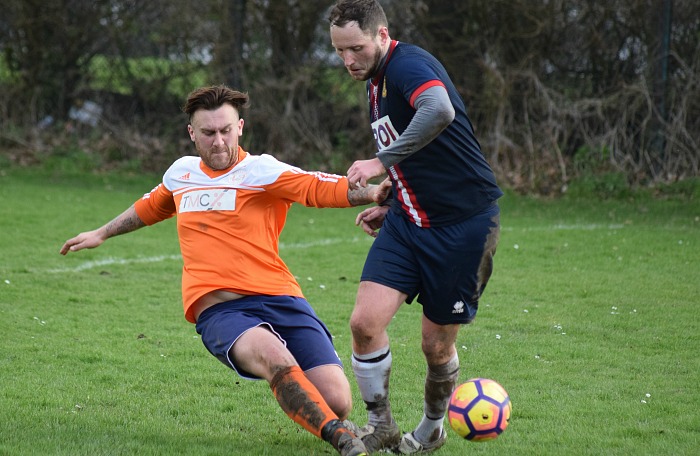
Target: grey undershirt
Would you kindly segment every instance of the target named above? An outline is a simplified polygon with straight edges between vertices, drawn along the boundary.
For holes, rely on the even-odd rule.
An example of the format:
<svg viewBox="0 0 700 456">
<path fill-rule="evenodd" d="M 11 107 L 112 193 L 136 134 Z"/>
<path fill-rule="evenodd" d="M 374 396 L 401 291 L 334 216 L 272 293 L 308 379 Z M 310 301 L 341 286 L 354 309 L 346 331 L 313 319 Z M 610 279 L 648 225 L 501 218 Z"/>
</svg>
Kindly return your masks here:
<svg viewBox="0 0 700 456">
<path fill-rule="evenodd" d="M 422 148 L 434 139 L 454 120 L 455 112 L 446 89 L 441 86 L 435 86 L 427 89 L 417 97 L 414 104 L 416 111 L 413 118 L 408 126 L 398 139 L 389 146 L 375 154 L 387 169 L 408 157 Z"/>
</svg>

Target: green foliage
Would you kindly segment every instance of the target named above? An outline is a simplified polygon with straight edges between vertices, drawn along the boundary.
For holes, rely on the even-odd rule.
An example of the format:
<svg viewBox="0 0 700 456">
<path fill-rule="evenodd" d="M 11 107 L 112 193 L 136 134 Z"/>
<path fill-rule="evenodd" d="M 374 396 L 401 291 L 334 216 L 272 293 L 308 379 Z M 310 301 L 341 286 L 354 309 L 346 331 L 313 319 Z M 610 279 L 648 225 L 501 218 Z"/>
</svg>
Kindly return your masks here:
<svg viewBox="0 0 700 456">
<path fill-rule="evenodd" d="M 108 221 L 159 182 L 157 177 L 4 168 L 0 174 L 4 216 L 0 218 L 0 308 L 3 342 L 0 352 L 0 454 L 91 455 L 280 455 L 335 454 L 328 445 L 302 430 L 282 413 L 265 383 L 243 381 L 207 353 L 193 328 L 182 316 L 179 281 L 182 267 L 173 219 L 108 241 L 102 247 L 62 257 L 57 253 L 64 240 Z M 698 450 L 700 422 L 698 385 L 700 380 L 697 266 L 700 262 L 700 201 L 696 199 L 638 197 L 633 201 L 586 199 L 541 200 L 507 194 L 501 201 L 503 227 L 494 274 L 482 300 L 477 321 L 460 331 L 457 344 L 462 366 L 459 380 L 480 376 L 496 379 L 509 391 L 514 411 L 507 431 L 494 442 L 475 444 L 458 439 L 452 430 L 441 454 L 693 455 Z M 355 405 L 351 418 L 363 424 L 365 413 L 350 367 L 350 335 L 348 324 L 361 268 L 371 240 L 352 224 L 358 209 L 309 209 L 295 206 L 290 213 L 279 250 L 319 314 L 327 322 L 352 384 Z M 403 305 L 389 328 L 394 359 L 391 383 L 392 406 L 402 430 L 410 430 L 421 418 L 425 366 L 420 351 L 420 304 Z"/>
<path fill-rule="evenodd" d="M 581 174 L 586 175 L 590 175 L 600 171 L 609 169 L 610 165 L 609 163 L 611 154 L 609 149 L 606 147 L 595 149 L 588 146 L 583 146 L 578 148 L 573 157 L 573 162 L 575 170 Z"/>
<path fill-rule="evenodd" d="M 700 199 L 700 178 L 691 178 L 687 179 L 665 184 L 659 184 L 655 189 L 658 196 L 670 198 L 692 199 L 696 200 Z"/>
<path fill-rule="evenodd" d="M 8 84 L 12 84 L 16 83 L 17 75 L 11 71 L 7 63 L 5 53 L 0 53 L 0 85 Z"/>
<path fill-rule="evenodd" d="M 572 181 L 569 185 L 567 191 L 568 195 L 576 197 L 591 197 L 604 199 L 608 198 L 623 199 L 628 197 L 632 194 L 632 190 L 628 182 L 625 174 L 621 172 L 608 172 L 599 174 L 588 174 L 580 177 Z"/>
<path fill-rule="evenodd" d="M 568 196 L 585 198 L 590 197 L 606 199 L 610 198 L 625 198 L 631 195 L 631 187 L 624 172 L 614 171 L 610 161 L 611 157 L 611 151 L 606 147 L 596 149 L 586 146 L 582 146 L 575 153 L 573 159 L 574 170 L 577 176 L 568 184 L 566 192 Z"/>
<path fill-rule="evenodd" d="M 83 150 L 77 142 L 72 142 L 67 144 L 61 144 L 51 150 L 53 152 L 42 160 L 42 166 L 48 170 L 55 172 L 72 173 L 90 172 L 103 166 L 100 157 Z"/>
<path fill-rule="evenodd" d="M 126 95 L 134 95 L 134 91 L 138 84 L 151 85 L 155 83 L 165 82 L 167 92 L 178 99 L 184 99 L 191 89 L 208 84 L 208 76 L 206 70 L 198 63 L 171 59 L 152 57 L 131 58 L 125 59 L 100 55 L 91 58 L 88 69 L 91 89 L 99 90 Z"/>
<path fill-rule="evenodd" d="M 698 25 L 700 2 L 688 0 L 662 1 L 617 0 L 601 2 L 535 0 L 448 2 L 441 0 L 424 0 L 417 2 L 384 1 L 392 38 L 420 45 L 434 54 L 445 66 L 466 103 L 479 139 L 502 184 L 526 192 L 551 194 L 579 177 L 580 166 L 607 164 L 603 171 L 621 173 L 631 185 L 698 177 L 697 145 L 700 141 L 700 85 Z M 351 80 L 332 54 L 326 18 L 330 0 L 292 1 L 199 0 L 195 7 L 187 0 L 38 2 L 26 0 L 4 0 L 0 34 L 0 123 L 26 128 L 25 139 L 41 121 L 70 122 L 69 113 L 87 99 L 104 107 L 104 119 L 111 124 L 135 126 L 161 143 L 173 143 L 178 137 L 173 121 L 186 93 L 198 86 L 224 82 L 251 93 L 251 120 L 245 142 L 261 150 L 281 152 L 297 165 L 341 172 L 354 160 L 370 156 L 364 85 Z M 606 175 L 593 183 L 588 174 L 582 176 L 589 191 L 604 193 L 623 184 Z M 672 13 L 669 22 L 660 23 L 666 12 Z M 125 161 L 134 162 L 133 153 L 125 153 Z M 593 152 L 605 143 L 607 150 Z"/>
<path fill-rule="evenodd" d="M 342 67 L 327 67 L 318 69 L 318 77 L 314 80 L 320 93 L 328 94 L 333 103 L 346 107 L 365 109 L 367 101 L 365 85 L 358 82 L 348 77 L 346 69 Z"/>
</svg>

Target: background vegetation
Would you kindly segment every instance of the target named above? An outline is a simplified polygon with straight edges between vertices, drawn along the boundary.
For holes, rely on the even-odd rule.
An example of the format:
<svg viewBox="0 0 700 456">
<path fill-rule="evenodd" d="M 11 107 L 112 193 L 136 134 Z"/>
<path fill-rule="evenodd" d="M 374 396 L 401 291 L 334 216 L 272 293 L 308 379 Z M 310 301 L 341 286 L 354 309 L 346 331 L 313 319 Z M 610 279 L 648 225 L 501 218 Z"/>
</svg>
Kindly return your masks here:
<svg viewBox="0 0 700 456">
<path fill-rule="evenodd" d="M 333 0 L 155 0 L 144 2 L 129 0 L 5 0 L 0 25 L 0 164 L 30 164 L 68 157 L 79 170 L 120 168 L 161 172 L 175 157 L 192 152 L 179 108 L 189 90 L 204 84 L 226 83 L 252 94 L 244 145 L 255 153 L 268 152 L 303 167 L 343 173 L 353 160 L 371 155 L 373 147 L 366 119 L 364 85 L 350 80 L 331 50 L 325 13 Z M 700 3 L 693 0 L 510 0 L 412 1 L 384 0 L 393 38 L 422 45 L 443 61 L 466 101 L 486 155 L 503 185 L 526 193 L 557 194 L 567 191 L 574 182 L 582 182 L 607 194 L 633 186 L 675 182 L 699 176 L 700 157 Z"/>
</svg>

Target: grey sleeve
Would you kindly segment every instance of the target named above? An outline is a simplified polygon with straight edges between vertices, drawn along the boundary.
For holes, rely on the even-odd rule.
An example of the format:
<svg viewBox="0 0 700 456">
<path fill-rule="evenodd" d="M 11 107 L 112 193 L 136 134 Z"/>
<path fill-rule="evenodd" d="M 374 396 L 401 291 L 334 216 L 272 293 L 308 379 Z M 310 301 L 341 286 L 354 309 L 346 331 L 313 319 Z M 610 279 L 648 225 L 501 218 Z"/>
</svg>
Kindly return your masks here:
<svg viewBox="0 0 700 456">
<path fill-rule="evenodd" d="M 454 120 L 455 112 L 445 88 L 441 86 L 435 86 L 426 90 L 417 97 L 414 104 L 416 112 L 409 125 L 396 141 L 376 154 L 384 166 L 388 168 L 400 162 L 420 149 L 434 139 Z"/>
</svg>

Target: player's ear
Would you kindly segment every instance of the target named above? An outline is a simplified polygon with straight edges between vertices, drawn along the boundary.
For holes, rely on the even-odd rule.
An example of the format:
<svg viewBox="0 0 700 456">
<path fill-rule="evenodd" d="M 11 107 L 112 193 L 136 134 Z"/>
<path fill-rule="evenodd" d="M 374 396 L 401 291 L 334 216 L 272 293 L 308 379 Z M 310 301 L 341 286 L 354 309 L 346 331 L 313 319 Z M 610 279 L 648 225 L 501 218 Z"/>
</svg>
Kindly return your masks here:
<svg viewBox="0 0 700 456">
<path fill-rule="evenodd" d="M 238 135 L 239 137 L 242 136 L 243 128 L 245 121 L 244 123 L 244 119 L 240 118 L 238 124 Z"/>
<path fill-rule="evenodd" d="M 380 26 L 378 30 L 378 35 L 380 39 L 381 44 L 384 45 L 390 40 L 389 32 L 387 27 L 385 26 Z"/>
<path fill-rule="evenodd" d="M 190 123 L 187 127 L 189 135 L 191 139 L 191 141 L 195 142 L 194 129 Z"/>
</svg>

